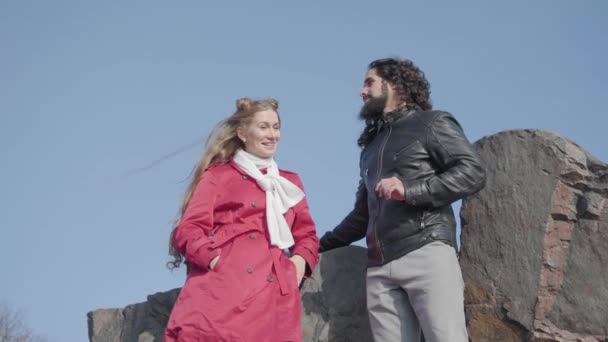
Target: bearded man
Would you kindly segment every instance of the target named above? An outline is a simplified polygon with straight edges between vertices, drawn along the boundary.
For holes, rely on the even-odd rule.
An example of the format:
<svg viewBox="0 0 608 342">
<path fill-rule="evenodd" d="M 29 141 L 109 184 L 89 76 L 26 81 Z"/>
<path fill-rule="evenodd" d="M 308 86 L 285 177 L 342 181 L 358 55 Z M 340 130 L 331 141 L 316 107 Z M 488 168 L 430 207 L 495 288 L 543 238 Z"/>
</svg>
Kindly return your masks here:
<svg viewBox="0 0 608 342">
<path fill-rule="evenodd" d="M 366 124 L 357 144 L 362 148 L 360 159 L 360 181 L 353 210 L 333 230 L 326 233 L 320 240 L 320 252 L 348 245 L 366 236 L 368 251 L 368 265 L 366 279 L 368 313 L 374 339 L 378 342 L 420 341 L 423 335 L 427 342 L 468 342 L 464 312 L 463 290 L 464 286 L 457 254 L 456 222 L 451 203 L 482 190 L 486 180 L 484 168 L 477 153 L 466 137 L 460 125 L 449 112 L 432 110 L 430 86 L 423 73 L 411 60 L 390 58 L 375 61 L 370 64 L 360 95 L 364 102 L 359 116 Z"/>
</svg>

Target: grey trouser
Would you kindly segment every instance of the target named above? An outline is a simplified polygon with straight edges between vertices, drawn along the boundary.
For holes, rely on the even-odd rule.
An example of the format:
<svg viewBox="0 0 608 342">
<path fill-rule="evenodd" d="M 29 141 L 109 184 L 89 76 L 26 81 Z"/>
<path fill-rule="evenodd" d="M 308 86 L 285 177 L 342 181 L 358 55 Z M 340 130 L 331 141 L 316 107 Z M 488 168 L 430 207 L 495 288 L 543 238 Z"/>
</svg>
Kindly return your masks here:
<svg viewBox="0 0 608 342">
<path fill-rule="evenodd" d="M 463 297 L 464 285 L 455 249 L 445 243 L 436 241 L 382 266 L 367 268 L 367 305 L 372 333 L 376 342 L 421 342 L 421 329 L 426 342 L 468 342 L 464 312 L 464 301 Z"/>
</svg>

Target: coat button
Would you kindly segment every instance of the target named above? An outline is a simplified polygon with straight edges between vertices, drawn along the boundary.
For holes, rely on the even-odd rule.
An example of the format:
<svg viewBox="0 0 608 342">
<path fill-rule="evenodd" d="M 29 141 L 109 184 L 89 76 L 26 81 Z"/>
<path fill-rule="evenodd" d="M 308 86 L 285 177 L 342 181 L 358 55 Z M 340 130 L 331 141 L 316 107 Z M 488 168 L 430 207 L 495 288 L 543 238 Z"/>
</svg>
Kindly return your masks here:
<svg viewBox="0 0 608 342">
<path fill-rule="evenodd" d="M 255 208 L 257 207 L 257 205 L 256 201 L 252 201 L 251 204 L 252 207 Z"/>
<path fill-rule="evenodd" d="M 256 234 L 255 233 L 251 233 L 249 236 L 250 239 L 256 239 Z"/>
<path fill-rule="evenodd" d="M 438 235 L 436 232 L 432 232 L 434 233 L 431 233 L 431 237 L 434 239 L 435 239 L 439 236 Z"/>
<path fill-rule="evenodd" d="M 242 178 L 243 179 L 245 180 L 249 178 L 248 177 L 247 175 L 243 175 Z"/>
<path fill-rule="evenodd" d="M 253 270 L 254 271 L 252 267 L 248 267 L 247 270 L 247 272 L 251 274 L 252 272 L 253 274 Z"/>
<path fill-rule="evenodd" d="M 274 280 L 274 276 L 272 275 L 270 275 L 267 279 L 268 282 L 273 282 Z"/>
</svg>

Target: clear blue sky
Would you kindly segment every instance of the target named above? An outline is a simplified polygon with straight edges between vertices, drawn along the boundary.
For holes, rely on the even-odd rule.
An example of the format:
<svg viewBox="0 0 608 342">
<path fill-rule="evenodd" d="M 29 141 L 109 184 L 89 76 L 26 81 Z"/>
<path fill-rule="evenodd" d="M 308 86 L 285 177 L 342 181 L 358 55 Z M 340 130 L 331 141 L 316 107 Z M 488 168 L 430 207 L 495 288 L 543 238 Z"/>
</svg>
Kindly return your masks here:
<svg viewBox="0 0 608 342">
<path fill-rule="evenodd" d="M 277 157 L 279 165 L 302 174 L 319 235 L 331 228 L 351 209 L 358 173 L 358 150 L 355 143 L 362 124 L 355 118 L 362 102 L 358 95 L 368 61 L 389 56 L 411 57 L 422 67 L 431 82 L 435 108 L 449 110 L 461 121 L 471 141 L 503 130 L 519 128 L 542 128 L 563 134 L 603 161 L 608 160 L 604 135 L 608 125 L 605 101 L 608 95 L 608 2 L 600 0 L 578 1 L 439 2 L 371 1 L 292 2 L 288 1 L 129 1 L 49 1 L 8 0 L 0 2 L 0 300 L 24 311 L 32 328 L 52 341 L 86 341 L 86 312 L 97 308 L 120 307 L 145 300 L 146 295 L 180 286 L 184 279 L 183 269 L 172 274 L 165 269 L 167 240 L 190 171 L 202 149 L 201 143 L 145 171 L 132 172 L 182 147 L 204 139 L 216 122 L 233 112 L 236 97 L 273 96 L 280 100 L 283 123 L 282 140 Z"/>
</svg>

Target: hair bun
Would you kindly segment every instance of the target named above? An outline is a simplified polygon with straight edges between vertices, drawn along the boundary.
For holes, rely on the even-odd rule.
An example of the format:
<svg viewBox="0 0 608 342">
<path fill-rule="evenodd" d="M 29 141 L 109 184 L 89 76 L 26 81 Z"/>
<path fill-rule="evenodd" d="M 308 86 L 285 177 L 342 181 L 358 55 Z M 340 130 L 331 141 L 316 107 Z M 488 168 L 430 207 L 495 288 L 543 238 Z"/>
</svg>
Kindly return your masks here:
<svg viewBox="0 0 608 342">
<path fill-rule="evenodd" d="M 279 107 L 279 103 L 276 99 L 272 98 L 271 98 L 269 99 L 268 100 L 268 101 L 272 107 L 273 109 L 273 110 L 277 111 Z"/>
<path fill-rule="evenodd" d="M 253 102 L 250 98 L 238 98 L 236 102 L 236 106 L 238 111 L 245 111 L 249 110 L 252 106 Z"/>
</svg>

